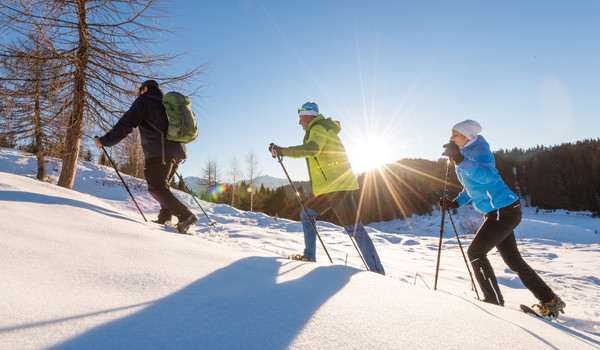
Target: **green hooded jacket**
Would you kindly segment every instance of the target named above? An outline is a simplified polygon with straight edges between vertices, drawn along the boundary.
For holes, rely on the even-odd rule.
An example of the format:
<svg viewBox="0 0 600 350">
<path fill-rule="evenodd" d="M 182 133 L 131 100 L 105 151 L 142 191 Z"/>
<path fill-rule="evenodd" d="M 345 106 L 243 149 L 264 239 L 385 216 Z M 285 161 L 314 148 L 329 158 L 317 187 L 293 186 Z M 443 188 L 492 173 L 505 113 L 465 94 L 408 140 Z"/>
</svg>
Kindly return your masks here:
<svg viewBox="0 0 600 350">
<path fill-rule="evenodd" d="M 342 191 L 352 191 L 358 189 L 359 187 L 356 177 L 353 172 L 344 147 L 337 134 L 341 131 L 341 126 L 338 122 L 319 114 L 311 122 L 308 126 L 302 145 L 288 147 L 283 149 L 282 155 L 293 158 L 306 158 L 313 194 L 316 196 L 326 193 Z"/>
</svg>

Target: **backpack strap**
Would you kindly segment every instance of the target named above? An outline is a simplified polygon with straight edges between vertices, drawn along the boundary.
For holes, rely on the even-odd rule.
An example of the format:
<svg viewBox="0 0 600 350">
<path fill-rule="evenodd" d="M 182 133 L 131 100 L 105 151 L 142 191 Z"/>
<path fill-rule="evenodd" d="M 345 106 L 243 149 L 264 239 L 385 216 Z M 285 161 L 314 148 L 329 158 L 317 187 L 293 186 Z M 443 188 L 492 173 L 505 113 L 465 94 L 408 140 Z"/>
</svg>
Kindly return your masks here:
<svg viewBox="0 0 600 350">
<path fill-rule="evenodd" d="M 150 122 L 147 120 L 145 120 L 147 124 L 148 124 L 161 134 L 161 141 L 162 161 L 162 165 L 166 165 L 165 156 L 165 143 L 164 138 L 165 140 L 164 132 L 159 129 Z M 161 104 L 166 115 L 166 110 L 163 104 L 162 105 L 162 100 L 154 96 L 148 95 L 147 96 L 161 102 Z M 167 119 L 168 121 L 168 117 L 167 115 Z"/>
<path fill-rule="evenodd" d="M 153 125 L 153 124 L 146 120 L 146 124 L 147 123 L 156 130 L 160 133 L 161 137 L 161 142 L 162 160 L 162 165 L 166 165 L 165 156 L 165 152 L 164 137 L 164 133 L 159 129 Z"/>
</svg>

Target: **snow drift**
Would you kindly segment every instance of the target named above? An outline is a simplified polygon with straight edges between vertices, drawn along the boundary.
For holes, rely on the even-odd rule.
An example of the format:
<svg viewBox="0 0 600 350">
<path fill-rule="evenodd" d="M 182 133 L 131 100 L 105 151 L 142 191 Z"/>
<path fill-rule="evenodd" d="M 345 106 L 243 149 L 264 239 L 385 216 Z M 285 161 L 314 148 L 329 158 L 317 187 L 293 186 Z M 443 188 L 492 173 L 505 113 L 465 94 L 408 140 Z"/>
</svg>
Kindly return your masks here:
<svg viewBox="0 0 600 350">
<path fill-rule="evenodd" d="M 567 303 L 566 313 L 556 322 L 544 321 L 518 311 L 518 304 L 536 301 L 494 253 L 490 255 L 508 304 L 503 309 L 477 301 L 452 233 L 445 238 L 438 292 L 431 289 L 436 256 L 439 216 L 413 218 L 408 222 L 378 223 L 369 228 L 388 275 L 384 276 L 364 271 L 349 240 L 333 225 L 319 222 L 319 228 L 335 262 L 329 265 L 321 254 L 319 263 L 299 263 L 284 258 L 303 249 L 300 223 L 274 219 L 260 213 L 241 212 L 228 206 L 201 203 L 219 227 L 210 229 L 196 207 L 201 220 L 192 230 L 193 236 L 176 234 L 167 228 L 144 222 L 111 169 L 87 163 L 81 165 L 73 191 L 34 179 L 35 159 L 18 151 L 2 149 L 0 155 L 0 345 L 5 349 L 70 348 L 128 349 L 132 348 L 261 349 L 308 348 L 459 348 L 463 349 L 498 348 L 600 348 L 600 282 L 596 270 L 599 248 L 597 230 L 600 221 L 580 213 L 527 214 L 517 234 L 525 250 L 525 258 Z M 158 209 L 140 181 L 126 177 L 146 215 L 152 218 Z M 177 193 L 191 208 L 195 205 L 189 195 Z M 467 212 L 455 219 L 465 221 L 478 219 Z M 57 160 L 49 160 L 49 174 L 59 167 Z"/>
</svg>

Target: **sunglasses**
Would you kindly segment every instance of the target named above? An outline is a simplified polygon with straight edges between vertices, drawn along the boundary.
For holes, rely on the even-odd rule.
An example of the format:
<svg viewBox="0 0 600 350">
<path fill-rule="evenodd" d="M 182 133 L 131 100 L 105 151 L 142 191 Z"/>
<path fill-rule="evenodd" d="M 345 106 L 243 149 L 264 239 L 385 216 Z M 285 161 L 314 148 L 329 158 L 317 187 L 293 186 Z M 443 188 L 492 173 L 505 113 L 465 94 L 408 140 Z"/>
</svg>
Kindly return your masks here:
<svg viewBox="0 0 600 350">
<path fill-rule="evenodd" d="M 302 111 L 312 111 L 312 109 L 308 108 L 298 108 L 298 113 L 300 113 Z"/>
</svg>

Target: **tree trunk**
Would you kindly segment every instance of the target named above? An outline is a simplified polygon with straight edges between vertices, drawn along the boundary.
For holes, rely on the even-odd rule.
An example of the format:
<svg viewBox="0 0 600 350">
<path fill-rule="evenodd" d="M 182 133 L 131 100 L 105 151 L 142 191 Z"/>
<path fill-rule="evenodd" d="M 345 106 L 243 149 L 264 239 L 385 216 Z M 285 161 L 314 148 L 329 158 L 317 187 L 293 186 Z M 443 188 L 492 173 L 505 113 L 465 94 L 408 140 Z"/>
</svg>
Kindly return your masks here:
<svg viewBox="0 0 600 350">
<path fill-rule="evenodd" d="M 80 143 L 83 132 L 83 124 L 85 109 L 85 92 L 86 74 L 89 52 L 86 0 L 77 0 L 78 10 L 79 45 L 76 57 L 73 92 L 73 108 L 66 132 L 65 147 L 62 160 L 62 167 L 58 182 L 59 186 L 71 189 L 73 185 L 77 168 L 77 163 L 80 150 Z"/>
<path fill-rule="evenodd" d="M 43 136 L 41 120 L 41 114 L 39 104 L 39 94 L 35 102 L 35 148 L 37 160 L 37 180 L 43 180 L 45 176 L 45 161 L 44 154 L 45 156 L 44 147 Z"/>
<path fill-rule="evenodd" d="M 34 86 L 34 112 L 35 136 L 34 141 L 35 145 L 34 147 L 37 160 L 37 179 L 43 181 L 45 174 L 45 162 L 44 153 L 43 134 L 41 117 L 40 94 L 40 82 L 39 75 L 40 67 L 36 63 L 36 82 Z"/>
</svg>

